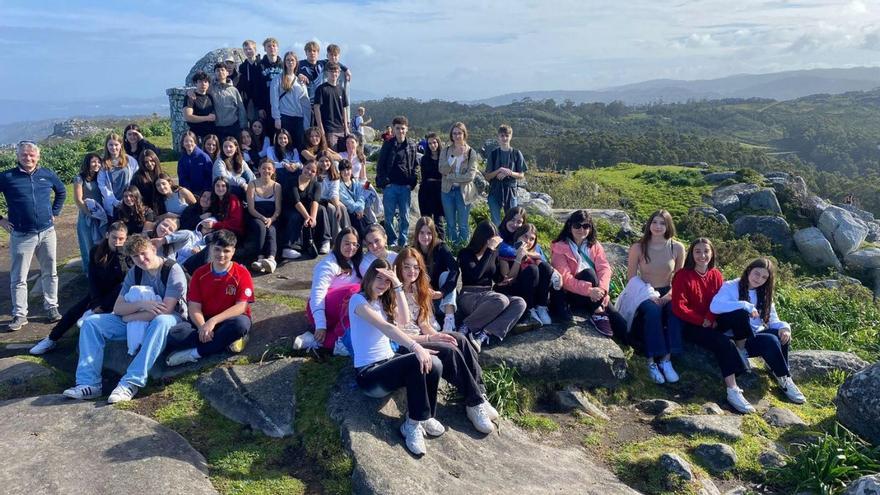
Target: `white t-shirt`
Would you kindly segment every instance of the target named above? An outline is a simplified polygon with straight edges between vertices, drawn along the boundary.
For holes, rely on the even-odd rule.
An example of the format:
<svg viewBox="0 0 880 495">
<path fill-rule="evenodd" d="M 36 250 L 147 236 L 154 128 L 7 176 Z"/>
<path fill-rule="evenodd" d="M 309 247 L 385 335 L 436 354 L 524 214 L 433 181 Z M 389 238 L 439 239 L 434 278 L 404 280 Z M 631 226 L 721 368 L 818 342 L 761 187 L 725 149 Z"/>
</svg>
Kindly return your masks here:
<svg viewBox="0 0 880 495">
<path fill-rule="evenodd" d="M 354 356 L 354 368 L 360 368 L 382 360 L 389 359 L 394 356 L 390 343 L 390 339 L 379 330 L 356 314 L 356 309 L 364 304 L 369 305 L 379 313 L 383 320 L 388 321 L 379 301 L 369 303 L 362 293 L 357 293 L 349 300 L 349 312 L 351 339 Z"/>
<path fill-rule="evenodd" d="M 366 273 L 370 266 L 377 258 L 375 255 L 368 251 L 364 255 L 360 264 L 359 263 L 360 276 L 363 277 Z M 392 251 L 387 251 L 386 259 L 389 264 L 393 264 L 398 254 Z"/>
</svg>

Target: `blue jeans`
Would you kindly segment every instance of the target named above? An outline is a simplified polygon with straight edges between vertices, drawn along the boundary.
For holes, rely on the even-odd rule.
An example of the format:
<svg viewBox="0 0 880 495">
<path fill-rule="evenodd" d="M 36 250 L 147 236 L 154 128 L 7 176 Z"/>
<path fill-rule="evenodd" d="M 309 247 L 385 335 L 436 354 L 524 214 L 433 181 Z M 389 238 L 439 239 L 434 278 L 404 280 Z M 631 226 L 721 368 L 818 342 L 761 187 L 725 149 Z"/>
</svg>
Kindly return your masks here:
<svg viewBox="0 0 880 495">
<path fill-rule="evenodd" d="M 644 352 L 647 357 L 660 357 L 670 354 L 680 354 L 682 350 L 682 326 L 674 321 L 672 325 L 667 325 L 668 317 L 671 313 L 671 306 L 667 303 L 662 307 L 650 300 L 646 300 L 636 309 L 634 325 L 639 325 L 643 334 Z"/>
<path fill-rule="evenodd" d="M 452 244 L 466 243 L 469 239 L 469 228 L 468 224 L 470 207 L 465 204 L 461 190 L 454 186 L 450 192 L 443 192 L 441 196 L 447 227 L 447 241 Z"/>
<path fill-rule="evenodd" d="M 512 197 L 510 205 L 506 209 L 502 208 L 501 199 L 490 194 L 487 196 L 487 201 L 490 212 L 490 219 L 494 225 L 499 226 L 503 217 L 507 210 L 517 206 L 518 205 L 517 200 L 515 195 Z"/>
<path fill-rule="evenodd" d="M 408 215 L 411 202 L 411 191 L 409 187 L 402 185 L 390 184 L 383 189 L 383 205 L 385 220 L 385 228 L 389 245 L 394 245 L 405 246 L 407 241 L 409 225 Z M 399 235 L 393 226 L 395 213 L 399 214 L 399 220 L 398 225 Z"/>
<path fill-rule="evenodd" d="M 95 237 L 95 233 L 92 228 L 92 219 L 88 216 L 80 212 L 78 216 L 76 228 L 79 249 L 81 256 L 83 273 L 88 276 L 89 255 L 92 248 L 103 239 Z M 106 226 L 101 230 L 106 230 Z"/>
<path fill-rule="evenodd" d="M 76 385 L 100 385 L 105 345 L 107 341 L 118 340 L 126 341 L 127 325 L 119 316 L 110 313 L 91 315 L 83 323 L 79 338 L 79 358 L 76 374 Z M 178 314 L 156 316 L 148 325 L 142 345 L 119 382 L 141 387 L 145 387 L 150 370 L 165 348 L 167 336 L 171 328 L 182 321 Z"/>
</svg>

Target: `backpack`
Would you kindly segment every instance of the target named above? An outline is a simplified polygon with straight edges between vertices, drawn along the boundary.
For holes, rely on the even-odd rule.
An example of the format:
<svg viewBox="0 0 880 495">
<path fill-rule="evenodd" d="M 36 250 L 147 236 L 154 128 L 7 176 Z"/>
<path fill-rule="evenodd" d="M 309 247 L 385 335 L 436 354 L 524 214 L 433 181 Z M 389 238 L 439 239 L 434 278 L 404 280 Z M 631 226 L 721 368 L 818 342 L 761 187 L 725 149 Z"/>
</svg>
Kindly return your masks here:
<svg viewBox="0 0 880 495">
<path fill-rule="evenodd" d="M 165 258 L 160 273 L 160 278 L 163 284 L 167 287 L 167 284 L 171 269 L 178 263 L 174 260 L 169 258 Z M 143 270 L 139 267 L 135 265 L 133 268 L 134 272 L 134 285 L 141 285 L 143 276 Z M 190 276 L 186 270 L 182 270 L 184 274 L 187 285 L 189 284 Z"/>
</svg>

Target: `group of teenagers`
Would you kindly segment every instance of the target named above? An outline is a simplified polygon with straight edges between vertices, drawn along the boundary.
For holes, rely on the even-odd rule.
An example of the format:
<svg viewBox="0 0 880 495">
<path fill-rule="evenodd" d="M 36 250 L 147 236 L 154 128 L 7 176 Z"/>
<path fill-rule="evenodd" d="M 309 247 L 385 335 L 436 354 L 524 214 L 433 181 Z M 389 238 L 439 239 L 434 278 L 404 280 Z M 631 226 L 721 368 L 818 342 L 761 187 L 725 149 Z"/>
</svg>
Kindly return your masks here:
<svg viewBox="0 0 880 495">
<path fill-rule="evenodd" d="M 426 436 L 439 436 L 446 430 L 435 417 L 440 377 L 456 387 L 464 399 L 467 416 L 479 432 L 492 433 L 497 412 L 487 400 L 478 356 L 485 346 L 499 344 L 518 323 L 525 329 L 545 324 L 569 322 L 575 313 L 585 318 L 598 333 L 629 344 L 646 358 L 649 376 L 657 383 L 680 381 L 670 359 L 682 353 L 684 340 L 713 352 L 721 369 L 728 403 L 741 414 L 755 411 L 737 384 L 736 376 L 750 370 L 750 358 L 763 358 L 786 397 L 794 403 L 805 403 L 805 397 L 792 380 L 788 365 L 791 326 L 779 319 L 774 303 L 775 267 L 770 259 L 759 258 L 749 264 L 738 279 L 725 282 L 717 266 L 712 241 L 700 237 L 686 247 L 676 240 L 673 219 L 666 210 L 657 210 L 647 221 L 641 238 L 629 248 L 626 286 L 613 304 L 608 293 L 613 270 L 598 239 L 590 212 L 578 209 L 568 217 L 546 256 L 537 241 L 536 229 L 520 206 L 507 210 L 498 225 L 487 219 L 477 224 L 466 245 L 455 256 L 430 216 L 418 218 L 409 245 L 390 250 L 386 230 L 375 224 L 362 236 L 353 228 L 342 229 L 331 250 L 315 267 L 307 312 L 315 330 L 296 341 L 353 357 L 358 387 L 368 396 L 381 397 L 405 386 L 408 412 L 400 429 L 408 449 L 417 456 L 426 453 Z"/>
</svg>

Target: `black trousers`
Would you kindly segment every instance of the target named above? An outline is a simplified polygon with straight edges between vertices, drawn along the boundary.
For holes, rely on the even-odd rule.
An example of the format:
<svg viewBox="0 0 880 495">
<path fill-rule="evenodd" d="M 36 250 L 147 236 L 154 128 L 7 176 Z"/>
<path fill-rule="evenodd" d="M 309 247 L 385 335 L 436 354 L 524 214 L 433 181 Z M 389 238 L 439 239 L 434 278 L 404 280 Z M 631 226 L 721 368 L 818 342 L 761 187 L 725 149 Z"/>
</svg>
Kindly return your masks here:
<svg viewBox="0 0 880 495">
<path fill-rule="evenodd" d="M 553 267 L 548 263 L 543 261 L 537 264 L 533 264 L 521 268 L 515 279 L 507 286 L 496 286 L 495 290 L 504 294 L 522 297 L 528 309 L 538 306 L 547 306 L 550 290 Z"/>
<path fill-rule="evenodd" d="M 78 301 L 62 315 L 62 317 L 50 332 L 49 337 L 51 340 L 56 342 L 61 339 L 66 332 L 75 325 L 78 319 L 88 310 L 93 310 L 100 307 L 107 312 L 111 312 L 118 295 L 121 286 L 106 294 L 99 300 L 93 303 L 91 297 L 88 295 Z"/>
<path fill-rule="evenodd" d="M 327 216 L 327 210 L 319 204 L 317 212 L 317 225 L 313 228 L 304 229 L 305 219 L 298 210 L 294 209 L 287 212 L 287 218 L 286 231 L 287 237 L 285 245 L 286 248 L 294 249 L 294 245 L 301 241 L 311 241 L 318 244 L 331 241 L 330 232 L 330 227 Z"/>
<path fill-rule="evenodd" d="M 225 126 L 221 126 L 215 125 L 215 132 L 218 137 L 221 147 L 226 137 L 232 136 L 238 141 L 240 138 L 241 129 L 237 122 L 231 125 Z"/>
<path fill-rule="evenodd" d="M 708 328 L 681 321 L 684 339 L 693 343 L 713 353 L 719 365 L 723 377 L 745 373 L 745 366 L 733 340 L 717 328 Z M 670 320 L 677 317 L 673 316 Z"/>
<path fill-rule="evenodd" d="M 360 369 L 356 377 L 356 382 L 366 395 L 373 397 L 383 397 L 401 387 L 406 387 L 408 417 L 415 421 L 424 421 L 434 416 L 436 409 L 438 387 L 443 371 L 443 365 L 437 356 L 432 356 L 432 367 L 430 373 L 422 374 L 420 362 L 413 353 L 402 355 L 397 355 L 393 358 L 368 365 Z"/>
<path fill-rule="evenodd" d="M 762 357 L 776 377 L 789 376 L 788 357 L 789 345 L 780 342 L 778 329 L 765 329 L 755 333 L 750 324 L 750 315 L 744 310 L 737 310 L 732 312 L 720 314 L 716 319 L 718 323 L 717 330 L 722 331 L 733 330 L 733 338 L 737 340 L 746 338 L 745 347 L 750 357 Z"/>
<path fill-rule="evenodd" d="M 257 239 L 258 255 L 266 257 L 275 257 L 277 250 L 277 244 L 276 221 L 267 227 L 264 222 L 259 219 L 249 216 L 248 221 L 250 228 L 249 230 L 256 235 Z M 266 217 L 271 217 L 275 212 L 275 203 L 267 201 L 254 201 L 254 207 L 257 212 Z"/>
<path fill-rule="evenodd" d="M 482 372 L 478 358 L 479 354 L 467 338 L 463 334 L 456 332 L 448 333 L 456 338 L 456 345 L 436 342 L 422 343 L 424 348 L 438 351 L 437 356 L 443 365 L 442 377 L 456 388 L 464 397 L 465 405 L 470 407 L 478 405 L 483 402 L 482 394 L 486 392 L 482 377 Z"/>
<path fill-rule="evenodd" d="M 286 130 L 290 134 L 292 141 L 292 146 L 300 153 L 306 146 L 304 137 L 303 118 L 301 117 L 295 117 L 281 114 L 281 123 L 282 129 Z M 272 127 L 274 130 L 274 123 Z"/>
<path fill-rule="evenodd" d="M 330 238 L 335 239 L 341 229 L 350 225 L 349 216 L 347 210 L 344 205 L 341 207 L 342 213 L 342 219 L 337 218 L 337 206 L 328 200 L 321 200 L 320 202 L 321 206 L 325 208 L 327 220 L 329 226 Z"/>
<path fill-rule="evenodd" d="M 245 315 L 240 315 L 223 321 L 215 326 L 213 339 L 208 342 L 200 342 L 198 335 L 198 331 L 194 329 L 188 336 L 179 341 L 173 343 L 169 340 L 169 347 L 180 349 L 185 349 L 196 348 L 200 356 L 204 357 L 223 352 L 232 343 L 241 338 L 249 332 L 252 323 L 250 318 Z"/>
<path fill-rule="evenodd" d="M 445 239 L 445 231 L 444 227 L 445 217 L 442 204 L 441 195 L 441 182 L 438 180 L 427 180 L 420 183 L 418 194 L 418 203 L 420 215 L 431 217 L 435 224 L 438 234 L 441 239 Z M 414 233 L 414 237 L 417 237 L 418 233 Z"/>
</svg>

